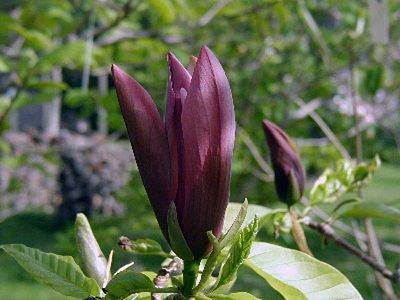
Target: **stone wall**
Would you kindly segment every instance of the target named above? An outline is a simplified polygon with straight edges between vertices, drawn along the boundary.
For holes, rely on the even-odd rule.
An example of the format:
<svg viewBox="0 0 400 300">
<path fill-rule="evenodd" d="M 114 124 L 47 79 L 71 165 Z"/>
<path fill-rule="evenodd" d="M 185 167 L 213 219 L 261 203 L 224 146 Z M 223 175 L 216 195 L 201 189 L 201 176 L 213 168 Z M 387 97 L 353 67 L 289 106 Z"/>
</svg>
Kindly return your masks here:
<svg viewBox="0 0 400 300">
<path fill-rule="evenodd" d="M 0 219 L 27 209 L 38 208 L 44 209 L 50 212 L 57 212 L 60 221 L 64 222 L 73 219 L 76 213 L 81 211 L 86 213 L 99 212 L 107 215 L 123 213 L 123 206 L 116 201 L 114 193 L 127 182 L 135 165 L 130 145 L 122 142 L 110 142 L 102 135 L 85 135 L 73 134 L 67 131 L 62 131 L 58 137 L 54 138 L 32 131 L 28 133 L 6 133 L 3 137 L 3 145 L 7 145 L 0 154 Z"/>
</svg>

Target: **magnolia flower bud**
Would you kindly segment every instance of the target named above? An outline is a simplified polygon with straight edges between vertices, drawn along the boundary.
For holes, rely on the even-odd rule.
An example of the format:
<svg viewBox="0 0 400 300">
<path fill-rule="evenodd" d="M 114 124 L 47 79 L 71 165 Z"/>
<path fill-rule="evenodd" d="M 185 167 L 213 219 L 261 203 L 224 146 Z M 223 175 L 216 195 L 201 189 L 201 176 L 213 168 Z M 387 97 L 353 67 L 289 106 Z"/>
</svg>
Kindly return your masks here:
<svg viewBox="0 0 400 300">
<path fill-rule="evenodd" d="M 273 168 L 275 175 L 275 187 L 280 200 L 290 206 L 294 204 L 300 199 L 303 194 L 305 183 L 305 172 L 299 156 L 293 143 L 285 132 L 275 124 L 265 119 L 262 123 L 266 137 L 268 146 L 270 150 L 270 155 Z"/>
<path fill-rule="evenodd" d="M 165 122 L 163 122 L 151 97 L 142 86 L 119 68 L 113 64 L 112 71 L 118 98 L 140 174 L 159 224 L 172 249 L 178 245 L 187 244 L 195 259 L 203 258 L 212 248 L 207 236 L 207 231 L 212 231 L 215 236 L 220 237 L 229 195 L 231 163 L 235 132 L 235 123 L 232 97 L 228 81 L 220 63 L 211 50 L 203 46 L 198 59 L 192 58 L 188 72 L 172 53 L 168 54 L 169 73 Z M 171 241 L 170 232 L 181 232 L 184 240 Z M 170 216 L 176 216 L 177 221 L 172 219 L 168 220 L 169 207 L 173 207 Z M 177 253 L 189 254 L 181 249 L 175 249 Z M 173 228 L 168 228 L 170 224 Z"/>
</svg>

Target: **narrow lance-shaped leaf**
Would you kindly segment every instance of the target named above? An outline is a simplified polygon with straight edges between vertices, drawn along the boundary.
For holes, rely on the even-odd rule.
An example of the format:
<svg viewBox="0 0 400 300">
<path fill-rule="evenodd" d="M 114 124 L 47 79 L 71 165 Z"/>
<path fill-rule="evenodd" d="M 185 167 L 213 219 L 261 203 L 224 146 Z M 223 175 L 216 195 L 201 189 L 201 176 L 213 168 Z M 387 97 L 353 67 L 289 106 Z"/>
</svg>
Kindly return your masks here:
<svg viewBox="0 0 400 300">
<path fill-rule="evenodd" d="M 70 296 L 78 298 L 86 298 L 89 296 L 100 296 L 100 289 L 95 280 L 85 276 L 80 268 L 70 256 L 62 256 L 50 253 L 46 253 L 42 252 L 37 249 L 31 248 L 21 244 L 9 244 L 7 245 L 1 245 L 0 248 L 7 252 L 10 255 L 29 273 L 38 281 L 49 286 L 55 290 L 67 296 Z"/>
<path fill-rule="evenodd" d="M 222 249 L 234 240 L 237 235 L 238 230 L 239 231 L 243 224 L 247 215 L 248 206 L 248 201 L 249 200 L 245 199 L 238 212 L 235 218 L 227 231 L 220 237 L 219 242 L 219 248 Z"/>
<path fill-rule="evenodd" d="M 257 233 L 258 227 L 258 217 L 256 216 L 251 224 L 250 224 L 240 231 L 238 238 L 232 246 L 230 250 L 230 254 L 228 258 L 224 264 L 221 271 L 217 288 L 222 286 L 227 285 L 236 278 L 237 271 L 241 265 L 250 253 L 251 246 L 254 239 Z"/>
<path fill-rule="evenodd" d="M 243 222 L 242 227 L 246 226 L 251 223 L 256 215 L 259 217 L 259 226 L 261 227 L 270 217 L 279 213 L 283 213 L 287 212 L 287 209 L 280 208 L 276 209 L 271 209 L 261 205 L 249 204 L 247 210 L 246 216 Z M 240 203 L 229 203 L 226 210 L 224 221 L 223 232 L 226 233 L 229 228 L 230 228 L 242 206 Z"/>
</svg>

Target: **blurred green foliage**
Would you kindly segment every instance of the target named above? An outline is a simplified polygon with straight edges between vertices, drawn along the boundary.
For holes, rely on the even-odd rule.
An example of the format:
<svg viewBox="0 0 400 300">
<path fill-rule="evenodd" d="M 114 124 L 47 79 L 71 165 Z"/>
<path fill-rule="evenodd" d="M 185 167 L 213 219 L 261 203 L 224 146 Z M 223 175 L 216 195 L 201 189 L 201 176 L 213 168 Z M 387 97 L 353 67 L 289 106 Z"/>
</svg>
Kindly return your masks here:
<svg viewBox="0 0 400 300">
<path fill-rule="evenodd" d="M 372 44 L 368 26 L 368 1 L 300 1 L 260 0 L 248 2 L 241 0 L 223 2 L 213 1 L 151 0 L 147 1 L 131 0 L 107 1 L 51 0 L 30 1 L 14 0 L 0 4 L 0 42 L 2 54 L 0 72 L 12 75 L 10 85 L 20 90 L 15 108 L 28 103 L 51 100 L 56 93 L 63 93 L 63 108 L 72 107 L 81 117 L 86 119 L 96 114 L 96 104 L 100 103 L 108 111 L 108 123 L 111 132 L 125 133 L 115 95 L 111 88 L 109 92 L 100 96 L 96 86 L 96 76 L 109 70 L 111 63 L 119 64 L 147 88 L 163 111 L 167 73 L 166 52 L 172 51 L 186 64 L 191 55 L 197 55 L 200 45 L 207 44 L 219 57 L 228 75 L 235 100 L 237 121 L 253 138 L 258 147 L 265 149 L 259 123 L 264 117 L 277 122 L 293 137 L 321 138 L 325 135 L 309 117 L 300 120 L 292 118 L 292 112 L 300 109 L 291 96 L 298 96 L 306 102 L 317 99 L 322 103 L 317 110 L 352 154 L 354 146 L 350 131 L 353 126 L 352 118 L 332 107 L 332 99 L 340 93 L 341 85 L 348 83 L 349 78 L 339 78 L 353 67 L 358 77 L 357 88 L 364 101 L 374 103 L 377 93 L 381 90 L 394 95 L 400 86 L 399 63 L 390 49 L 399 36 L 400 30 L 395 26 L 400 5 L 397 1 L 389 1 L 389 19 L 391 43 L 385 46 Z M 363 132 L 366 158 L 379 153 L 384 161 L 399 162 L 398 147 L 400 138 L 396 128 L 400 124 L 387 124 L 381 119 L 371 125 Z M 324 160 L 315 160 L 312 148 L 307 146 L 301 149 L 311 171 L 319 171 L 340 156 L 334 149 L 327 147 L 322 149 Z M 243 143 L 237 143 L 236 150 L 241 168 L 241 175 L 249 179 L 249 169 L 255 165 Z M 64 71 L 64 82 L 54 82 L 42 79 L 57 66 L 73 72 L 78 79 L 74 81 Z M 81 89 L 81 71 L 90 63 L 90 83 L 88 92 Z M 93 45 L 89 61 L 86 52 L 92 37 Z"/>
<path fill-rule="evenodd" d="M 56 95 L 62 94 L 63 109 L 71 109 L 84 119 L 94 118 L 97 103 L 106 108 L 109 132 L 125 137 L 126 133 L 110 78 L 110 89 L 104 94 L 98 92 L 97 77 L 108 71 L 112 63 L 118 64 L 147 88 L 163 112 L 167 74 L 166 53 L 172 50 L 186 65 L 191 55 L 197 55 L 200 45 L 207 44 L 218 56 L 229 78 L 235 102 L 237 124 L 247 132 L 263 158 L 267 157 L 267 149 L 261 128 L 261 120 L 266 118 L 278 123 L 294 138 L 325 139 L 324 134 L 310 117 L 295 118 L 293 113 L 302 108 L 293 100 L 297 95 L 307 103 L 319 99 L 320 106 L 315 110 L 328 124 L 349 152 L 354 156 L 353 117 L 339 110 L 332 100 L 343 94 L 343 87 L 349 86 L 351 69 L 356 77 L 356 89 L 365 104 L 379 104 L 379 93 L 383 91 L 387 97 L 398 97 L 400 84 L 400 60 L 396 59 L 396 47 L 400 34 L 399 20 L 400 2 L 389 0 L 389 25 L 390 41 L 388 45 L 374 45 L 369 34 L 368 1 L 268 0 L 197 1 L 193 0 L 115 0 L 36 0 L 0 1 L 0 86 L 1 94 L 10 87 L 17 89 L 16 100 L 0 94 L 0 117 L 12 103 L 12 110 L 27 104 L 49 101 Z M 97 217 L 90 221 L 106 255 L 115 247 L 117 238 L 124 234 L 133 239 L 148 238 L 163 241 L 138 174 L 134 173 L 128 186 L 117 195 L 128 207 L 127 217 L 105 219 Z M 76 255 L 72 228 L 54 228 L 52 218 L 38 214 L 27 214 L 14 217 L 0 224 L 0 243 L 19 242 L 60 253 Z M 260 168 L 239 133 L 235 148 L 231 194 L 232 201 L 240 201 L 247 196 L 251 202 L 271 206 L 278 205 L 273 184 L 265 182 L 254 176 L 254 171 Z M 400 111 L 388 111 L 362 131 L 365 158 L 372 158 L 377 152 L 385 163 L 399 164 L 400 119 L 390 119 L 389 115 Z M 366 278 L 367 268 L 351 260 L 336 261 L 339 254 L 345 258 L 346 254 L 332 245 L 322 246 L 319 237 L 311 233 L 312 249 L 321 249 L 317 256 L 344 271 L 367 298 L 377 289 L 370 277 Z M 299 148 L 308 172 L 313 178 L 328 166 L 332 167 L 341 154 L 330 143 L 316 144 L 306 143 Z M 377 185 L 367 188 L 368 200 L 379 200 L 386 194 L 388 202 L 398 200 L 398 168 L 386 166 L 376 179 Z M 1 266 L 9 266 L 7 274 L 0 272 L 0 281 L 5 282 L 19 281 L 33 283 L 1 253 Z M 117 266 L 132 260 L 138 261 L 156 271 L 161 260 L 146 258 L 119 254 L 115 256 Z M 260 296 L 271 293 L 267 286 L 261 291 L 255 279 L 246 275 L 238 284 L 247 286 Z M 86 64 L 90 65 L 89 87 L 87 92 L 82 89 L 82 74 Z M 383 238 L 398 242 L 390 229 L 380 223 L 379 232 Z M 61 67 L 63 72 L 62 83 L 52 79 L 48 76 L 55 67 Z M 0 287 L 0 299 L 17 289 L 2 283 Z M 22 163 L 2 155 L 0 162 L 5 164 Z M 272 240 L 272 233 L 264 230 L 259 238 Z M 281 240 L 287 246 L 293 246 L 291 238 L 285 235 Z M 93 46 L 89 61 L 86 53 L 93 35 Z M 40 299 L 49 299 L 36 292 L 34 285 L 30 290 Z M 0 153 L 7 153 L 7 146 L 0 141 Z M 20 182 L 15 182 L 12 188 L 18 188 Z M 388 257 L 393 264 L 395 257 Z M 277 294 L 269 294 L 275 300 Z"/>
</svg>

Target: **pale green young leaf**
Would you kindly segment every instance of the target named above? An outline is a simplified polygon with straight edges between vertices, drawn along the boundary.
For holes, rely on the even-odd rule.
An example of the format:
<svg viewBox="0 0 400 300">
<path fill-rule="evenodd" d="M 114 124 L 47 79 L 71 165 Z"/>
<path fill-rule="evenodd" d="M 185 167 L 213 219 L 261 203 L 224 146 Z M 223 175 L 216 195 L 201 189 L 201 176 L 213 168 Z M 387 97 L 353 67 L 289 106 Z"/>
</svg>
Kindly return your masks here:
<svg viewBox="0 0 400 300">
<path fill-rule="evenodd" d="M 237 271 L 241 265 L 250 253 L 251 245 L 257 233 L 258 227 L 258 219 L 256 216 L 252 222 L 240 231 L 238 239 L 234 242 L 230 250 L 230 254 L 228 258 L 224 264 L 220 273 L 219 280 L 216 288 L 227 285 L 236 278 Z"/>
<path fill-rule="evenodd" d="M 107 271 L 107 260 L 104 255 L 93 233 L 88 220 L 84 214 L 80 213 L 76 215 L 75 228 L 75 235 L 79 258 L 80 265 L 85 273 L 87 275 L 95 279 L 100 286 L 102 286 L 106 277 L 110 279 L 110 275 Z"/>
<path fill-rule="evenodd" d="M 95 280 L 85 276 L 80 268 L 70 256 L 62 256 L 50 253 L 41 252 L 37 249 L 31 248 L 21 244 L 9 244 L 7 245 L 0 245 L 0 248 L 7 252 L 10 255 L 29 273 L 38 281 L 49 286 L 60 293 L 65 295 L 82 299 L 91 296 L 100 296 L 100 289 Z"/>
<path fill-rule="evenodd" d="M 234 239 L 237 233 L 240 229 L 246 217 L 248 208 L 248 201 L 249 200 L 245 199 L 239 210 L 239 211 L 236 216 L 228 230 L 222 235 L 219 242 L 220 242 L 219 246 L 221 250 L 222 249 L 229 243 Z"/>
<path fill-rule="evenodd" d="M 261 242 L 254 242 L 249 257 L 244 264 L 255 272 L 265 280 L 287 300 L 293 300 L 346 299 L 362 299 L 360 294 L 346 277 L 335 268 L 327 264 L 305 254 L 299 251 Z"/>
<path fill-rule="evenodd" d="M 288 210 L 284 209 L 270 209 L 264 206 L 252 204 L 249 204 L 247 208 L 247 213 L 242 225 L 242 227 L 246 226 L 251 223 L 256 215 L 260 218 L 259 219 L 260 226 L 271 216 L 279 212 L 284 212 Z M 223 228 L 223 231 L 225 234 L 232 225 L 240 210 L 243 204 L 237 203 L 229 203 L 226 210 Z"/>
</svg>

